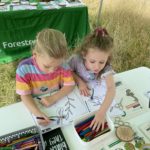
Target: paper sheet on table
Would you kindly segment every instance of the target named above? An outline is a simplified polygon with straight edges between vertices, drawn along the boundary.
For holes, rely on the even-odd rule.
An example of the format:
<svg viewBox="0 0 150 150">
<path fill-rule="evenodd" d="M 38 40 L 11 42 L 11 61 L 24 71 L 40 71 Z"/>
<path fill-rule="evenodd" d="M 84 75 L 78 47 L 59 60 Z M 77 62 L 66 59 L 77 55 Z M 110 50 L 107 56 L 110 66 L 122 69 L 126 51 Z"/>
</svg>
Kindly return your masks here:
<svg viewBox="0 0 150 150">
<path fill-rule="evenodd" d="M 41 101 L 35 98 L 35 101 L 40 110 L 45 113 L 48 117 L 53 116 L 63 116 L 63 118 L 59 119 L 56 121 L 52 121 L 52 122 L 49 126 L 45 127 L 39 125 L 42 131 L 45 132 L 46 132 L 55 128 L 68 124 L 75 119 L 82 116 L 82 115 L 95 111 L 99 109 L 104 99 L 106 92 L 106 85 L 104 81 L 99 85 L 99 83 L 90 83 L 91 88 L 92 90 L 94 86 L 94 90 L 93 99 L 91 99 L 91 96 L 87 97 L 80 95 L 79 89 L 77 87 L 67 96 L 60 100 L 56 103 L 49 107 L 45 107 L 39 102 Z M 122 115 L 122 112 L 121 112 L 115 108 L 110 113 L 111 116 Z M 37 120 L 33 114 L 33 117 L 37 125 L 38 125 Z M 114 104 L 116 103 L 114 102 L 113 102 Z"/>
</svg>

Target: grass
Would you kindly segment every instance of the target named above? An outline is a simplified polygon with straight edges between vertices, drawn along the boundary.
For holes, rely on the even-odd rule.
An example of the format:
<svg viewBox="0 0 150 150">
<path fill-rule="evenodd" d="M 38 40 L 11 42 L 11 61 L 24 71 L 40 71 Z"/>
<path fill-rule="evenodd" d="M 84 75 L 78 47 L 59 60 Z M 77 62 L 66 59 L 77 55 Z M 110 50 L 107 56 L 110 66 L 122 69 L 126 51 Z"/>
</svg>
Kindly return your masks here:
<svg viewBox="0 0 150 150">
<path fill-rule="evenodd" d="M 17 101 L 18 101 L 19 97 L 14 93 L 16 93 L 15 90 L 15 76 L 16 66 L 17 66 L 16 62 L 14 63 L 6 64 L 0 65 L 0 107 L 14 103 Z"/>
<path fill-rule="evenodd" d="M 131 69 L 141 66 L 145 66 L 150 67 L 150 30 L 149 26 L 150 22 L 150 14 L 148 10 L 150 9 L 150 2 L 145 0 L 134 0 L 130 1 L 122 0 L 117 0 L 113 1 L 109 0 L 103 0 L 103 4 L 102 11 L 100 18 L 100 22 L 98 25 L 95 18 L 96 14 L 93 13 L 93 9 L 97 11 L 98 12 L 92 5 L 92 1 L 86 0 L 85 1 L 89 7 L 91 10 L 89 10 L 90 16 L 90 21 L 92 25 L 90 26 L 96 26 L 100 25 L 106 28 L 109 32 L 112 37 L 113 37 L 115 46 L 114 47 L 114 56 L 113 63 L 114 69 L 118 72 L 120 72 Z M 97 7 L 98 5 L 98 0 L 97 2 Z"/>
<path fill-rule="evenodd" d="M 122 0 L 114 0 L 116 1 L 108 0 L 103 0 L 102 13 L 100 17 L 100 22 L 97 23 L 97 16 L 98 12 L 99 0 L 83 0 L 87 5 L 89 9 L 89 18 L 91 29 L 98 25 L 105 27 L 113 38 L 114 40 L 114 58 L 112 63 L 116 72 L 120 72 L 142 66 L 150 67 L 150 30 L 149 26 L 150 22 L 150 15 L 149 11 L 150 7 L 150 2 L 146 0 L 134 0 L 130 1 Z M 11 104 L 17 102 L 19 98 L 15 93 L 15 73 L 17 62 L 1 65 L 0 66 L 0 107 Z"/>
</svg>

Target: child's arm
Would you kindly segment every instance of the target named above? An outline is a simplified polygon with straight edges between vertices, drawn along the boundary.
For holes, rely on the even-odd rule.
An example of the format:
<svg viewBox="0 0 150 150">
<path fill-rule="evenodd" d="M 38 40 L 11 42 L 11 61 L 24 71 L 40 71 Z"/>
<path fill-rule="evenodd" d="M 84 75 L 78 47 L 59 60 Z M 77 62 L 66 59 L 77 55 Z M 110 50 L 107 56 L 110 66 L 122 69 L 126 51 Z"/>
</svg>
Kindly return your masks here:
<svg viewBox="0 0 150 150">
<path fill-rule="evenodd" d="M 61 72 L 60 77 L 61 81 L 60 79 L 59 84 L 61 84 L 61 89 L 59 91 L 52 95 L 47 97 L 43 97 L 41 101 L 42 104 L 47 107 L 55 103 L 59 100 L 66 96 L 67 95 L 71 92 L 72 92 L 75 86 L 75 84 L 72 73 L 69 66 L 67 64 L 65 65 L 64 63 L 64 65 Z"/>
<path fill-rule="evenodd" d="M 40 119 L 39 118 L 38 123 L 45 126 L 49 124 L 50 122 L 50 121 L 46 115 L 42 112 L 39 110 L 34 101 L 31 95 L 21 95 L 21 98 L 23 102 L 29 110 L 29 111 L 35 115 L 37 117 L 42 117 L 46 120 L 42 120 Z"/>
<path fill-rule="evenodd" d="M 77 74 L 78 68 L 81 66 L 79 65 L 81 61 L 79 56 L 77 55 L 73 55 L 68 61 L 68 63 L 73 72 L 73 76 L 75 81 L 78 85 L 80 92 L 81 95 L 88 96 L 90 95 L 90 93 L 87 83 Z"/>
<path fill-rule="evenodd" d="M 82 79 L 81 80 L 81 76 L 80 78 L 74 71 L 73 74 L 75 81 L 78 85 L 80 92 L 80 94 L 85 96 L 89 96 L 90 94 L 89 88 L 86 82 Z"/>
<path fill-rule="evenodd" d="M 59 91 L 52 95 L 47 97 L 43 97 L 41 101 L 42 104 L 47 107 L 55 103 L 59 100 L 67 95 L 71 92 L 72 92 L 73 88 L 74 90 L 74 85 L 70 85 L 72 86 L 63 86 Z"/>
<path fill-rule="evenodd" d="M 101 125 L 102 125 L 102 129 L 103 129 L 105 120 L 105 116 L 107 111 L 110 106 L 115 95 L 115 85 L 113 77 L 113 75 L 109 74 L 111 75 L 107 75 L 105 78 L 106 80 L 107 90 L 105 98 L 100 108 L 96 114 L 95 117 L 92 122 L 90 126 L 90 127 L 94 128 L 92 129 L 98 131 Z"/>
</svg>

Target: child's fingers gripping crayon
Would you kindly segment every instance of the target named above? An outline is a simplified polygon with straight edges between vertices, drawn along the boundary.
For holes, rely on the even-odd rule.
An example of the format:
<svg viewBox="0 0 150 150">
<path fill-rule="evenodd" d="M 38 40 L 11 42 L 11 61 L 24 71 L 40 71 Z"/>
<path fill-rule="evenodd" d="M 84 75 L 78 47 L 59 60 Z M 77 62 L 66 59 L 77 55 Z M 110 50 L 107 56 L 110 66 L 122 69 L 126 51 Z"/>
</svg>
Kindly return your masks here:
<svg viewBox="0 0 150 150">
<path fill-rule="evenodd" d="M 102 123 L 98 131 L 102 131 L 107 128 L 108 128 L 108 125 L 106 121 Z"/>
<path fill-rule="evenodd" d="M 76 126 L 76 130 L 78 133 L 82 131 L 83 129 L 88 128 L 89 128 L 89 124 L 90 125 L 92 120 L 88 121 L 90 122 L 87 122 L 81 126 L 77 127 Z"/>
<path fill-rule="evenodd" d="M 38 121 L 39 124 L 45 126 L 47 126 L 50 122 L 51 120 L 45 115 L 41 115 L 43 116 L 38 116 L 36 117 Z"/>
<path fill-rule="evenodd" d="M 102 114 L 102 117 L 100 117 L 101 115 L 101 113 L 97 112 L 95 116 L 90 125 L 90 129 L 91 127 L 93 131 L 94 129 L 97 133 L 101 127 L 101 129 L 104 129 L 104 124 L 106 120 L 104 115 L 104 118 Z"/>
<path fill-rule="evenodd" d="M 75 126 L 77 132 L 82 140 L 89 141 L 92 137 L 92 128 L 91 130 L 90 125 L 94 117 L 95 116 L 92 116 L 84 120 Z"/>
<path fill-rule="evenodd" d="M 93 137 L 95 138 L 106 133 L 110 131 L 110 129 L 108 128 L 106 129 L 105 129 L 102 131 L 101 132 L 97 132 L 97 134 Z"/>
<path fill-rule="evenodd" d="M 81 139 L 86 142 L 90 141 L 95 138 L 110 131 L 110 129 L 109 129 L 107 121 L 106 121 L 99 125 L 101 126 L 99 127 L 98 131 L 94 130 L 91 128 L 90 129 L 90 125 L 94 118 L 94 116 L 92 116 L 88 118 L 79 123 L 75 126 L 77 132 Z"/>
<path fill-rule="evenodd" d="M 41 100 L 41 98 L 40 97 L 36 97 L 36 99 Z"/>
<path fill-rule="evenodd" d="M 92 116 L 90 117 L 76 125 L 75 127 L 77 128 L 82 126 L 87 123 L 93 120 L 94 116 Z"/>
<path fill-rule="evenodd" d="M 107 122 L 105 122 L 103 130 L 101 125 L 100 129 L 97 131 L 93 132 L 93 138 L 94 138 L 103 134 L 110 131 L 110 130 L 108 126 Z"/>
</svg>

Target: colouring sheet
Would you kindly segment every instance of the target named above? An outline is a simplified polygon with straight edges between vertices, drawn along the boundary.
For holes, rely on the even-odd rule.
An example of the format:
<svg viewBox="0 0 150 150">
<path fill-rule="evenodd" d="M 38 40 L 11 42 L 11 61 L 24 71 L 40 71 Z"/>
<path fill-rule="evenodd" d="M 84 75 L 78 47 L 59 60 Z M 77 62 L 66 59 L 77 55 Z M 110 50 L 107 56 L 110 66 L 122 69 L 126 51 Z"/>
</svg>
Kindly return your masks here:
<svg viewBox="0 0 150 150">
<path fill-rule="evenodd" d="M 106 93 L 107 89 L 105 80 L 100 80 L 102 81 L 97 82 L 99 81 L 93 81 L 89 83 L 89 86 L 91 90 L 91 96 L 89 97 L 83 97 L 85 96 L 81 97 L 84 99 L 85 104 L 86 104 L 89 111 L 90 112 L 92 112 L 98 110 L 102 104 L 105 98 Z M 117 102 L 116 104 L 115 98 L 112 102 L 111 107 L 110 105 L 108 112 L 106 113 L 112 117 L 122 116 L 124 115 L 124 111 L 117 107 L 116 108 Z"/>
<path fill-rule="evenodd" d="M 105 97 L 107 88 L 106 89 L 106 84 L 104 80 L 100 80 L 102 81 L 91 81 L 88 86 L 89 86 L 90 90 L 90 94 L 91 93 L 89 97 L 82 96 L 82 98 L 87 106 L 89 110 L 89 112 L 97 110 L 101 107 L 100 106 L 102 103 Z"/>
<path fill-rule="evenodd" d="M 75 88 L 74 91 L 62 99 L 60 100 L 56 103 L 49 107 L 47 107 L 43 106 L 40 102 L 40 100 L 36 99 L 35 100 L 36 103 L 40 110 L 45 113 L 48 117 L 53 117 L 56 119 L 52 121 L 51 121 L 50 125 L 45 127 L 44 126 L 40 126 L 40 127 L 44 133 L 48 131 L 64 125 L 66 125 L 71 121 L 77 117 L 87 113 L 88 111 L 87 107 L 85 107 L 85 104 L 81 97 L 79 92 L 77 88 Z M 34 119 L 38 125 L 37 120 L 34 116 Z"/>
<path fill-rule="evenodd" d="M 124 113 L 125 114 L 121 117 L 124 117 L 124 119 L 130 119 L 135 116 L 142 113 L 147 110 L 143 107 L 142 101 L 142 97 L 136 93 L 126 85 L 123 83 L 120 84 L 120 85 L 116 87 L 116 92 L 115 101 L 117 102 L 115 106 L 113 107 L 116 107 L 123 111 Z"/>
<path fill-rule="evenodd" d="M 43 127 L 45 126 L 42 126 L 38 125 L 37 121 L 36 117 L 32 115 L 34 119 L 37 124 L 42 130 L 43 132 L 47 132 L 58 127 L 63 126 L 68 124 L 75 119 L 82 116 L 82 115 L 95 111 L 99 109 L 104 99 L 106 94 L 106 90 L 107 90 L 105 81 L 102 80 L 102 82 L 92 82 L 89 84 L 91 95 L 88 97 L 87 97 L 80 95 L 80 93 L 77 87 L 68 95 L 56 103 L 49 107 L 46 107 L 41 104 L 39 98 L 35 98 L 35 101 L 40 110 L 45 113 L 48 117 L 53 118 L 49 126 Z M 113 116 L 123 115 L 123 111 L 115 107 L 115 102 L 113 102 L 113 103 L 109 110 L 110 115 Z M 113 106 L 114 108 L 112 109 Z"/>
</svg>

